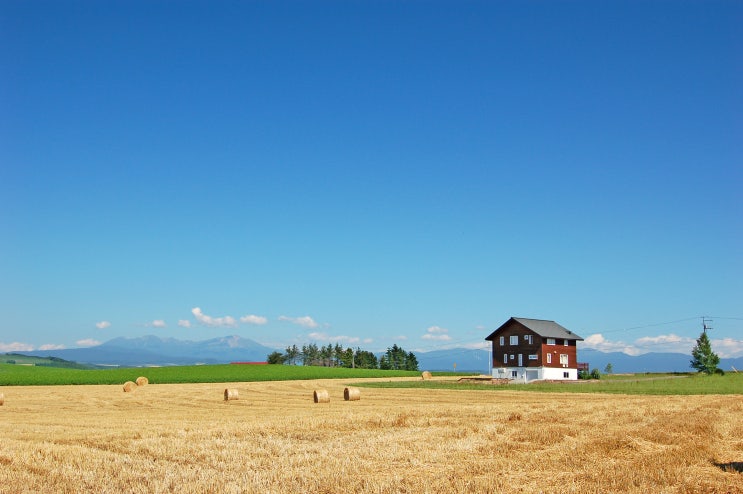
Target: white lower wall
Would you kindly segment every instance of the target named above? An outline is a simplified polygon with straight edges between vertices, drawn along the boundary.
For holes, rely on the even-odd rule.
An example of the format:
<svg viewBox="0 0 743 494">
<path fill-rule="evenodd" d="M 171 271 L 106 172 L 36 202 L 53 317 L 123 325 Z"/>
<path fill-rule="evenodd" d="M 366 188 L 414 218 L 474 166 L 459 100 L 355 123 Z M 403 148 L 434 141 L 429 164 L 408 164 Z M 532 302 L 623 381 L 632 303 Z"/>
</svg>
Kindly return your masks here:
<svg viewBox="0 0 743 494">
<path fill-rule="evenodd" d="M 536 368 L 516 367 L 498 367 L 492 369 L 492 378 L 510 379 L 515 381 L 528 382 L 535 380 L 577 380 L 578 376 L 577 369 L 565 368 L 535 367 Z M 568 378 L 564 377 L 564 372 L 568 372 Z M 516 377 L 513 377 L 514 370 L 516 373 Z"/>
<path fill-rule="evenodd" d="M 577 380 L 578 376 L 577 369 L 563 368 L 543 368 L 543 375 L 542 379 L 549 380 Z M 568 372 L 569 377 L 566 378 L 563 376 L 564 372 Z"/>
</svg>

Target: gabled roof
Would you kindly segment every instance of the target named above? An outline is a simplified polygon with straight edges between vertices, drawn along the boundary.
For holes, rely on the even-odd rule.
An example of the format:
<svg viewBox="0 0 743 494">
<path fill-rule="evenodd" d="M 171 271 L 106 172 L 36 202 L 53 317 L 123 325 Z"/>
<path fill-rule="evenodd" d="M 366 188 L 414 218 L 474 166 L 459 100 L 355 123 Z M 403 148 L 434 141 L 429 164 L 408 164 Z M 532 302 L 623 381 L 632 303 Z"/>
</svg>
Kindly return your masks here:
<svg viewBox="0 0 743 494">
<path fill-rule="evenodd" d="M 522 325 L 540 336 L 544 338 L 552 338 L 583 341 L 583 338 L 574 333 L 553 321 L 533 319 L 512 317 L 502 325 L 486 338 L 486 340 L 492 340 L 500 330 L 514 321 Z"/>
</svg>

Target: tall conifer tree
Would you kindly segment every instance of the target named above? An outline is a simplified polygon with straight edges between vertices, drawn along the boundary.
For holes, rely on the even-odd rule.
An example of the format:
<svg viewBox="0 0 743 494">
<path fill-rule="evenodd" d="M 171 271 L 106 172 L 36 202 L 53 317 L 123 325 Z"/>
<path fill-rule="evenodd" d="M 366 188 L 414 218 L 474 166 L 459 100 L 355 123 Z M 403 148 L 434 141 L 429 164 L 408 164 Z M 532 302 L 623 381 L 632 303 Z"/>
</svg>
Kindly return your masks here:
<svg viewBox="0 0 743 494">
<path fill-rule="evenodd" d="M 690 366 L 699 372 L 703 372 L 707 374 L 712 374 L 718 371 L 718 367 L 720 360 L 719 356 L 712 351 L 711 344 L 705 329 L 696 342 L 696 346 L 692 349 L 692 359 L 690 363 Z"/>
</svg>

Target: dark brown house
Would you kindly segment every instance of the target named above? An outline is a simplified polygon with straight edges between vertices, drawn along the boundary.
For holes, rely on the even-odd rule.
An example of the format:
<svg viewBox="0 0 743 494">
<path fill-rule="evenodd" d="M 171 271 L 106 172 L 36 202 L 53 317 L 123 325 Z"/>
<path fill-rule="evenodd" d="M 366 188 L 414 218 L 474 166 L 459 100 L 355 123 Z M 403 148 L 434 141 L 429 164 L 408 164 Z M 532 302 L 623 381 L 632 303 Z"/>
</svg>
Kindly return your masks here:
<svg viewBox="0 0 743 494">
<path fill-rule="evenodd" d="M 527 382 L 537 380 L 578 380 L 577 341 L 583 341 L 581 337 L 553 321 L 512 317 L 485 339 L 492 342 L 492 374 L 494 378 L 505 378 Z"/>
</svg>

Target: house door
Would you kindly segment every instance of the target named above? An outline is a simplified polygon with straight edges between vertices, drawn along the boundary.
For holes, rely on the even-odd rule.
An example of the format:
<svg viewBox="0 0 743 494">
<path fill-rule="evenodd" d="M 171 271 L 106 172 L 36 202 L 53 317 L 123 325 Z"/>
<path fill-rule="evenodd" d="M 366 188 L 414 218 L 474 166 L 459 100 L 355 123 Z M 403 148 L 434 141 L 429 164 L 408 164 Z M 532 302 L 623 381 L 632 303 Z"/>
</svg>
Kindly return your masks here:
<svg viewBox="0 0 743 494">
<path fill-rule="evenodd" d="M 518 366 L 521 367 L 523 366 L 523 358 L 522 354 L 518 354 Z"/>
</svg>

